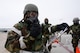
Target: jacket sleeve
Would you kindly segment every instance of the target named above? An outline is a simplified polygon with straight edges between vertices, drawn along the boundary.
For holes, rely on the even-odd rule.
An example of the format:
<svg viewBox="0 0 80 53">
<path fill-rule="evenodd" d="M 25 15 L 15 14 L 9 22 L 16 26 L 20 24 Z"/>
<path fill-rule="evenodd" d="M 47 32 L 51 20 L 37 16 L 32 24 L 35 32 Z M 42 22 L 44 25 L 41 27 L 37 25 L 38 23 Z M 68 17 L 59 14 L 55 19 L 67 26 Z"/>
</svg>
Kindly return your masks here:
<svg viewBox="0 0 80 53">
<path fill-rule="evenodd" d="M 20 48 L 19 40 L 20 36 L 16 33 L 14 31 L 10 31 L 9 33 L 8 31 L 7 41 L 6 39 L 5 47 L 8 51 L 13 52 L 15 52 L 19 50 Z"/>
<path fill-rule="evenodd" d="M 22 27 L 18 24 L 17 24 L 13 26 L 16 26 L 14 27 L 9 31 L 7 35 L 7 39 L 5 44 L 5 48 L 9 51 L 11 52 L 15 52 L 19 50 L 20 50 L 19 37 L 20 39 L 21 34 L 19 33 L 22 33 L 18 30 L 22 28 L 19 27 Z M 18 28 L 17 29 L 17 27 L 18 27 Z"/>
</svg>

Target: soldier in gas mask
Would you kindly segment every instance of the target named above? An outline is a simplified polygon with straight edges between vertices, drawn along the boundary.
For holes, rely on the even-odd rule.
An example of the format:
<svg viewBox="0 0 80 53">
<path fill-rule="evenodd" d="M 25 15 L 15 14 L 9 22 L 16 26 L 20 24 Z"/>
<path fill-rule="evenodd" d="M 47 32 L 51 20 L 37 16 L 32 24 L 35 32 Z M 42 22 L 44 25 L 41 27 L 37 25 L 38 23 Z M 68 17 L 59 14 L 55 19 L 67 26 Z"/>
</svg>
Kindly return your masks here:
<svg viewBox="0 0 80 53">
<path fill-rule="evenodd" d="M 43 48 L 42 45 L 42 34 L 41 29 L 38 18 L 38 9 L 36 5 L 32 4 L 27 4 L 24 9 L 23 15 L 24 13 L 24 18 L 18 23 L 14 25 L 14 26 L 11 30 L 9 33 L 8 31 L 8 35 L 7 40 L 5 46 L 5 48 L 9 51 L 13 53 L 19 51 L 21 52 L 19 53 L 24 53 L 25 51 L 34 52 L 34 53 L 37 52 L 41 53 Z"/>
<path fill-rule="evenodd" d="M 74 25 L 70 26 L 70 32 L 72 35 L 72 44 L 74 49 L 74 53 L 76 53 L 76 47 L 78 46 L 78 42 L 80 38 L 80 29 L 79 18 L 78 19 L 77 17 L 73 19 L 73 24 Z"/>
<path fill-rule="evenodd" d="M 42 28 L 43 40 L 44 46 L 46 46 L 47 42 L 48 41 L 51 34 L 50 30 L 51 24 L 49 22 L 48 18 L 45 18 L 44 21 L 44 23 L 42 23 Z M 49 45 L 48 48 L 49 52 L 51 49 L 51 45 Z M 47 53 L 46 50 L 45 53 Z"/>
</svg>

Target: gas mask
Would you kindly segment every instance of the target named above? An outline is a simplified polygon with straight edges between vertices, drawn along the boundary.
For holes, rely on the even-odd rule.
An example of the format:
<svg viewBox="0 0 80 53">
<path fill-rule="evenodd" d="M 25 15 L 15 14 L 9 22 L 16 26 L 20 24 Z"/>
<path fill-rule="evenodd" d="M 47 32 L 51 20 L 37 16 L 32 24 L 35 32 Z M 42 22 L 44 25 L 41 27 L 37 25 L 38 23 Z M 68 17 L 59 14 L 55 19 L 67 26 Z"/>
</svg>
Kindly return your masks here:
<svg viewBox="0 0 80 53">
<path fill-rule="evenodd" d="M 27 18 L 27 22 L 28 21 L 32 23 L 34 23 L 37 19 L 37 17 L 31 17 Z"/>
<path fill-rule="evenodd" d="M 48 20 L 45 20 L 45 24 L 48 24 Z"/>
<path fill-rule="evenodd" d="M 41 32 L 41 28 L 37 17 L 31 17 L 27 18 L 27 19 L 26 23 L 29 25 L 27 27 L 30 32 L 30 36 L 32 36 L 36 38 Z M 37 33 L 36 34 L 36 32 L 37 32 Z"/>
<path fill-rule="evenodd" d="M 79 23 L 79 21 L 75 21 L 74 24 L 74 25 L 78 25 Z"/>
<path fill-rule="evenodd" d="M 79 20 L 80 22 L 79 17 L 78 19 L 77 17 L 73 19 L 74 26 L 75 25 L 79 25 Z"/>
</svg>

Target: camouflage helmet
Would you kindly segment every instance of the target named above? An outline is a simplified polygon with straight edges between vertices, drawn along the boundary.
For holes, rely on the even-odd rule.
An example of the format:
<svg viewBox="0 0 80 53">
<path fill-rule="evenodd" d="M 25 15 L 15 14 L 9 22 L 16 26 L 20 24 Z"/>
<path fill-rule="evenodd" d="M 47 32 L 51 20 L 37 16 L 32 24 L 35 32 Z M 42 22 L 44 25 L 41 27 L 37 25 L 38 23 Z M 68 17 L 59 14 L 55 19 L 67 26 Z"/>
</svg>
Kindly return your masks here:
<svg viewBox="0 0 80 53">
<path fill-rule="evenodd" d="M 24 14 L 29 11 L 34 11 L 38 13 L 38 9 L 36 5 L 32 4 L 27 4 L 24 9 L 23 14 Z"/>
<path fill-rule="evenodd" d="M 79 22 L 80 20 L 77 16 L 76 18 L 73 19 L 74 24 L 75 22 Z"/>
</svg>

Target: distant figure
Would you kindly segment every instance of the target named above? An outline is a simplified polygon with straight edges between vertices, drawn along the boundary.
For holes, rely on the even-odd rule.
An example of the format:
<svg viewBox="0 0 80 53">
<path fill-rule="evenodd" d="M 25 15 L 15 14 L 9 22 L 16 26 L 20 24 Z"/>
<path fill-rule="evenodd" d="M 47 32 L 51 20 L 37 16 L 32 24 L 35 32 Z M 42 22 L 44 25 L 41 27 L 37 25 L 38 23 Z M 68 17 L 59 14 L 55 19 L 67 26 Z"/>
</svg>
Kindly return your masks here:
<svg viewBox="0 0 80 53">
<path fill-rule="evenodd" d="M 51 31 L 50 33 L 49 28 L 51 25 L 49 22 L 48 18 L 45 18 L 44 21 L 44 23 L 42 23 L 42 28 L 43 40 L 44 45 L 45 47 L 48 39 L 49 41 L 49 36 L 51 35 Z M 48 47 L 49 51 L 51 50 L 51 45 Z M 46 50 L 45 53 L 47 53 Z"/>
<path fill-rule="evenodd" d="M 74 53 L 76 53 L 76 47 L 78 46 L 78 42 L 80 38 L 80 24 L 79 23 L 80 19 L 77 17 L 73 19 L 73 24 L 74 25 L 70 26 L 70 32 L 72 35 L 72 42 L 74 50 Z"/>
<path fill-rule="evenodd" d="M 32 4 L 27 4 L 24 9 L 24 13 L 23 11 L 24 15 L 23 19 L 19 22 L 20 23 L 15 24 L 10 32 L 8 32 L 7 40 L 5 46 L 6 49 L 12 53 L 16 52 L 17 53 L 25 53 L 26 52 L 27 53 L 27 51 L 33 53 L 38 53 L 36 52 L 41 53 L 42 53 L 43 46 L 42 43 L 42 33 L 38 18 L 38 9 L 36 5 Z"/>
</svg>

